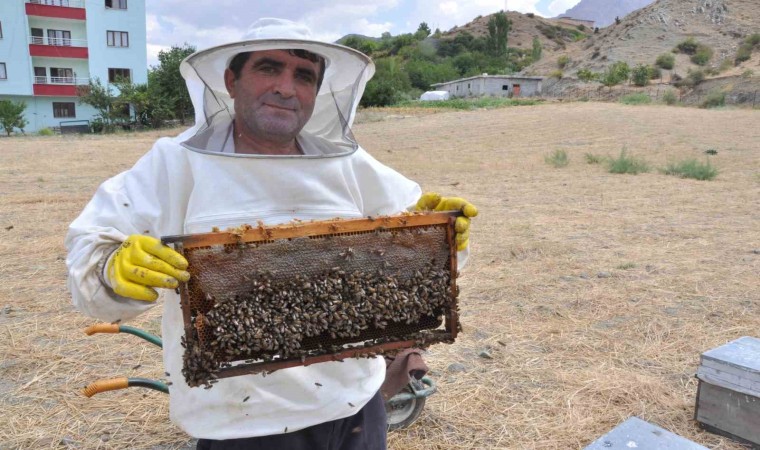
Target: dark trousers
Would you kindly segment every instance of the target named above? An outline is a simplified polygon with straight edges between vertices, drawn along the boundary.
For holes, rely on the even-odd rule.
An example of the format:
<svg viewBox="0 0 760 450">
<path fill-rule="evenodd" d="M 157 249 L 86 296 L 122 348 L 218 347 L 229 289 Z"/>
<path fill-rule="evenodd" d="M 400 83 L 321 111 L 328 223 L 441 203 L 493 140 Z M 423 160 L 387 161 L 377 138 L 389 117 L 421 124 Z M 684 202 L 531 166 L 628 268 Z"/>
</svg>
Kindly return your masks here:
<svg viewBox="0 0 760 450">
<path fill-rule="evenodd" d="M 386 441 L 387 421 L 384 401 L 379 391 L 356 415 L 316 425 L 293 432 L 282 434 L 241 439 L 223 440 L 212 440 L 200 439 L 197 444 L 197 450 L 335 450 L 386 450 Z"/>
</svg>

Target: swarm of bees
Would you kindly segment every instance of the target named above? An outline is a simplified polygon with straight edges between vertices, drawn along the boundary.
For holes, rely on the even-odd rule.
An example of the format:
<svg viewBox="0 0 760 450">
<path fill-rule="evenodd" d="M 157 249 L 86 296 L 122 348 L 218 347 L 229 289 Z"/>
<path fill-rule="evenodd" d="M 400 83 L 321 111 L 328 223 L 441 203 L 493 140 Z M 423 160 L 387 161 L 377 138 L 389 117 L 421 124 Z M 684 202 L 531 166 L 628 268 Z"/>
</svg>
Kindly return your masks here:
<svg viewBox="0 0 760 450">
<path fill-rule="evenodd" d="M 425 331 L 414 327 L 421 319 L 440 316 L 452 304 L 450 273 L 432 261 L 405 278 L 379 270 L 370 272 L 346 271 L 336 266 L 312 277 L 297 276 L 279 280 L 267 273 L 250 274 L 248 287 L 243 294 L 214 300 L 215 304 L 209 311 L 195 317 L 196 328 L 202 331 L 205 338 L 182 340 L 185 348 L 183 373 L 190 387 L 204 384 L 209 388 L 216 380 L 215 372 L 236 360 L 248 362 L 299 359 L 303 362 L 307 356 L 335 353 L 343 349 L 342 344 L 363 341 L 365 346 L 397 339 L 389 336 L 388 329 L 405 331 L 404 339 L 411 337 L 424 345 L 426 340 Z M 342 256 L 348 260 L 354 253 L 349 249 Z"/>
</svg>

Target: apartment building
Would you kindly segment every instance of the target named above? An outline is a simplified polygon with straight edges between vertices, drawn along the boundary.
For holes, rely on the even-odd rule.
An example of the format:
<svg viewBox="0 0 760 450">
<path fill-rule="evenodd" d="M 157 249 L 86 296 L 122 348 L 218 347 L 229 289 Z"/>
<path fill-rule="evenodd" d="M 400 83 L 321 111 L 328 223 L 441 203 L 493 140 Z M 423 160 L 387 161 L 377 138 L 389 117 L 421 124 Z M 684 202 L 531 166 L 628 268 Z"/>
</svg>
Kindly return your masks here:
<svg viewBox="0 0 760 450">
<path fill-rule="evenodd" d="M 113 82 L 119 77 L 125 77 L 136 83 L 147 83 L 146 21 L 145 0 L 0 0 L 0 100 L 24 101 L 27 105 L 25 116 L 29 123 L 26 131 L 88 123 L 97 112 L 88 105 L 80 104 L 77 97 L 77 85 L 88 85 L 89 80 L 97 78 L 104 83 Z"/>
</svg>

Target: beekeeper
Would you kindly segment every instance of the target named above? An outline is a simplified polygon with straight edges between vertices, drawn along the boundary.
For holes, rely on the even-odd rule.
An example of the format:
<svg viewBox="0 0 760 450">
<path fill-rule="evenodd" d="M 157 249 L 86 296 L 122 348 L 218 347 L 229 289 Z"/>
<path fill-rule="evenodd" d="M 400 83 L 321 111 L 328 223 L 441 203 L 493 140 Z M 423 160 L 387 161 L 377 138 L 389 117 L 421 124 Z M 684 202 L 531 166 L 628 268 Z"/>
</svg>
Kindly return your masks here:
<svg viewBox="0 0 760 450">
<path fill-rule="evenodd" d="M 178 295 L 172 290 L 189 278 L 185 258 L 159 242 L 159 236 L 207 232 L 262 221 L 269 226 L 298 220 L 363 217 L 398 213 L 417 206 L 422 209 L 461 209 L 470 217 L 477 215 L 475 207 L 461 199 L 421 193 L 420 186 L 375 160 L 358 145 L 349 129 L 366 84 L 375 71 L 368 56 L 344 46 L 312 40 L 307 27 L 279 19 L 261 19 L 250 28 L 244 40 L 195 52 L 182 62 L 180 70 L 187 84 L 196 113 L 196 125 L 174 138 L 161 138 L 131 169 L 104 182 L 79 217 L 71 225 L 66 239 L 69 284 L 75 306 L 86 314 L 107 321 L 128 320 L 155 306 L 160 287 L 164 306 L 162 329 L 165 367 L 171 381 L 170 416 L 185 432 L 200 439 L 198 448 L 317 448 L 385 448 L 385 409 L 378 392 L 386 370 L 383 358 L 346 360 L 280 370 L 268 376 L 250 375 L 222 379 L 210 390 L 188 387 L 182 375 L 182 348 L 180 342 L 184 327 Z M 467 253 L 469 219 L 459 218 L 457 239 L 463 258 Z M 314 388 L 317 379 L 323 388 Z"/>
</svg>

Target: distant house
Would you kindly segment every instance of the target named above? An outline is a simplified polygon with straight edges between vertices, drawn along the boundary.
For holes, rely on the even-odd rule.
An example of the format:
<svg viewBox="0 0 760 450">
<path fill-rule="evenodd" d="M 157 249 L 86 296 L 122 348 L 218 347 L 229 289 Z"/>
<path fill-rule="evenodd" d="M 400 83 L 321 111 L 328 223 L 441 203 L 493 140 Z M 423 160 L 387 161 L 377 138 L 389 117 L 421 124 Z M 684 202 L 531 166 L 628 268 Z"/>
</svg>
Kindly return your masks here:
<svg viewBox="0 0 760 450">
<path fill-rule="evenodd" d="M 556 19 L 555 20 L 560 23 L 567 25 L 573 26 L 577 26 L 582 25 L 593 30 L 595 26 L 595 20 L 590 20 L 573 18 L 569 16 L 563 16 Z"/>
<path fill-rule="evenodd" d="M 481 97 L 486 96 L 509 97 L 528 97 L 541 95 L 543 77 L 512 76 L 506 75 L 490 75 L 484 74 L 482 75 L 431 85 L 437 91 L 448 91 L 451 97 Z"/>
</svg>

